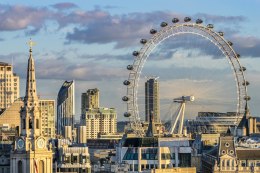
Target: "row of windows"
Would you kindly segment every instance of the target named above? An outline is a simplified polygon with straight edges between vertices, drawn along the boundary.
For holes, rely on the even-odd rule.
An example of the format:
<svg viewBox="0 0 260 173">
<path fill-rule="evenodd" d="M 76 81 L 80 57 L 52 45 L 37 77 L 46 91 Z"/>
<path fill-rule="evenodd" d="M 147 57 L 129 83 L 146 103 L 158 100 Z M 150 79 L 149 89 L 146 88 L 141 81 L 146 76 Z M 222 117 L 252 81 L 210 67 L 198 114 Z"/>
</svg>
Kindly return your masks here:
<svg viewBox="0 0 260 173">
<path fill-rule="evenodd" d="M 11 71 L 12 69 L 12 67 L 11 66 L 3 67 L 4 66 L 0 67 L 0 71 L 4 71 L 6 68 L 6 71 Z"/>
</svg>

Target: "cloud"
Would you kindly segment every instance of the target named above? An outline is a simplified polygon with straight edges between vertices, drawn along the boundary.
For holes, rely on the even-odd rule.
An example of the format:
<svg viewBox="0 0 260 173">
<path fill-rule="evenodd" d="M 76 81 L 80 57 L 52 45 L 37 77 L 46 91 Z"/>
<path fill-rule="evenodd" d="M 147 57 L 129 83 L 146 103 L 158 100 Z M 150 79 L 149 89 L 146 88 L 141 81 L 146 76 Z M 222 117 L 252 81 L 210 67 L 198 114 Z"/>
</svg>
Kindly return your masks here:
<svg viewBox="0 0 260 173">
<path fill-rule="evenodd" d="M 65 10 L 75 8 L 79 6 L 75 5 L 77 4 L 66 2 L 62 3 L 58 3 L 51 6 L 54 8 L 60 10 Z"/>
<path fill-rule="evenodd" d="M 213 23 L 211 24 L 217 23 L 219 24 L 220 23 L 233 25 L 236 24 L 241 24 L 239 23 L 244 22 L 248 19 L 244 16 L 231 16 L 215 15 L 203 13 L 197 13 L 196 15 L 195 13 L 195 18 L 199 18 L 203 19 L 205 23 Z"/>
<path fill-rule="evenodd" d="M 159 24 L 164 20 L 170 24 L 173 17 L 177 17 L 182 21 L 185 15 L 171 12 L 169 11 L 156 11 L 145 13 L 111 14 L 103 8 L 97 8 L 88 11 L 77 8 L 77 5 L 73 3 L 58 3 L 49 7 L 34 7 L 18 5 L 0 5 L 0 31 L 12 31 L 23 30 L 26 35 L 33 35 L 38 33 L 42 29 L 48 27 L 47 22 L 50 21 L 54 21 L 58 26 L 57 30 L 70 26 L 69 32 L 65 33 L 65 39 L 64 43 L 68 44 L 76 42 L 86 44 L 104 44 L 113 43 L 115 49 L 131 47 L 137 46 L 141 38 L 150 38 L 149 30 L 152 28 L 160 29 Z M 202 18 L 206 24 L 209 23 L 214 23 L 217 27 L 222 29 L 226 34 L 225 34 L 234 44 L 235 49 L 240 52 L 242 56 L 259 57 L 260 38 L 254 37 L 245 37 L 241 34 L 238 26 L 247 21 L 247 18 L 243 16 L 230 16 L 216 15 L 201 13 L 197 13 L 192 20 L 194 21 L 198 18 Z M 201 53 L 211 54 L 213 50 L 201 48 Z M 176 47 L 186 48 L 186 45 L 181 44 Z M 70 9 L 69 11 L 65 11 L 62 9 Z M 74 30 L 70 28 L 74 26 Z"/>
<path fill-rule="evenodd" d="M 168 12 L 163 12 L 157 11 L 150 13 L 132 13 L 125 15 L 113 15 L 115 16 L 110 15 L 103 19 L 94 22 L 82 28 L 75 27 L 73 32 L 67 34 L 66 39 L 70 42 L 79 42 L 88 44 L 97 43 L 102 44 L 111 43 L 115 43 L 115 48 L 121 48 L 130 46 L 138 44 L 139 40 L 143 37 L 149 37 L 149 30 L 151 29 L 155 22 L 161 22 L 161 19 L 170 19 L 175 14 Z"/>
<path fill-rule="evenodd" d="M 112 80 L 119 79 L 123 79 L 127 76 L 128 72 L 125 68 L 121 67 L 115 67 L 111 65 L 107 64 L 102 64 L 101 62 L 91 59 L 86 62 L 81 62 L 77 60 L 72 63 L 70 60 L 58 53 L 56 54 L 50 54 L 46 57 L 45 55 L 40 54 L 34 55 L 35 59 L 36 73 L 38 79 L 55 79 L 68 80 L 72 79 L 76 80 L 93 81 Z M 11 63 L 11 57 L 15 57 L 14 66 L 14 72 L 18 74 L 21 78 L 25 78 L 26 76 L 27 60 L 23 58 L 29 56 L 27 55 L 16 53 L 8 55 L 0 55 L 0 58 L 5 62 Z M 20 58 L 22 55 L 23 59 Z M 44 56 L 46 58 L 41 58 Z"/>
<path fill-rule="evenodd" d="M 42 28 L 44 23 L 47 18 L 51 18 L 51 14 L 52 15 L 48 9 L 44 8 L 35 8 L 26 6 L 16 5 L 12 6 L 8 6 L 0 5 L 0 31 L 12 31 L 26 29 L 30 27 L 30 26 L 36 29 L 38 29 Z"/>
<path fill-rule="evenodd" d="M 260 38 L 255 37 L 251 36 L 243 36 L 236 34 L 237 35 L 233 35 L 231 38 L 234 44 L 234 46 L 233 46 L 237 53 L 241 54 L 242 58 L 244 56 L 246 56 L 258 58 L 260 58 Z"/>
</svg>

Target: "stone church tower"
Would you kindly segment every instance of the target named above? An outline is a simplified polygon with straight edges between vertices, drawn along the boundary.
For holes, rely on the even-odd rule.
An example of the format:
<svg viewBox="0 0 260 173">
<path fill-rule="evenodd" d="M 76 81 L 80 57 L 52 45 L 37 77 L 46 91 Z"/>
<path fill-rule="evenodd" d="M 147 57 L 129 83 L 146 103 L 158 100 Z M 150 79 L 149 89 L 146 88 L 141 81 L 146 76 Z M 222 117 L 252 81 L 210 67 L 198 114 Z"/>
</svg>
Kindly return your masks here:
<svg viewBox="0 0 260 173">
<path fill-rule="evenodd" d="M 39 111 L 39 107 L 38 98 L 36 90 L 36 82 L 34 60 L 32 54 L 32 49 L 33 43 L 30 39 L 29 44 L 30 47 L 27 72 L 26 91 L 24 101 L 24 105 L 21 109 L 20 114 L 21 121 L 20 126 L 20 136 L 16 139 L 15 143 L 14 148 L 11 154 L 11 173 L 52 173 L 52 155 L 51 146 L 49 146 L 46 138 L 42 136 L 41 125 L 41 119 Z"/>
</svg>

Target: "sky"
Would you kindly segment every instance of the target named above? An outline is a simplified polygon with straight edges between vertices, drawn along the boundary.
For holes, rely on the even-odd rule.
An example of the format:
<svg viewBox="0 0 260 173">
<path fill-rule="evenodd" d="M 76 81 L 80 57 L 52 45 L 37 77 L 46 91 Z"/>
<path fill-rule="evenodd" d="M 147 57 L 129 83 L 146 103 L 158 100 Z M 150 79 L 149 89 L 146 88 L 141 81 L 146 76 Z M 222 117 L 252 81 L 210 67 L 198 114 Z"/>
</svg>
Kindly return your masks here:
<svg viewBox="0 0 260 173">
<path fill-rule="evenodd" d="M 108 1 L 100 0 L 84 0 L 62 1 L 46 0 L 42 1 L 22 0 L 1 0 L 0 5 L 0 61 L 14 64 L 14 70 L 21 78 L 21 96 L 24 96 L 25 88 L 26 67 L 29 47 L 26 43 L 30 38 L 37 43 L 33 48 L 33 55 L 36 63 L 37 91 L 41 98 L 48 99 L 57 99 L 58 92 L 64 80 L 75 80 L 76 108 L 76 116 L 78 120 L 80 113 L 80 95 L 88 89 L 95 88 L 100 88 L 100 105 L 104 107 L 113 107 L 117 109 L 118 115 L 118 120 L 126 120 L 123 115 L 127 108 L 121 99 L 126 93 L 126 87 L 121 83 L 128 78 L 129 71 L 126 70 L 126 66 L 133 63 L 132 51 L 143 48 L 139 42 L 141 38 L 151 39 L 149 32 L 152 27 L 160 31 L 160 23 L 164 21 L 170 24 L 173 17 L 177 17 L 182 21 L 185 16 L 190 16 L 194 22 L 198 17 L 202 19 L 205 24 L 213 23 L 215 30 L 224 32 L 226 40 L 231 40 L 234 44 L 234 50 L 241 55 L 240 63 L 247 68 L 246 77 L 250 84 L 248 92 L 252 99 L 249 104 L 252 115 L 259 116 L 260 89 L 260 25 L 258 21 L 260 14 L 260 0 L 231 0 L 227 1 L 221 0 L 167 0 L 157 1 L 151 0 L 133 1 L 112 0 Z M 235 111 L 236 99 L 236 91 L 235 80 L 228 62 L 217 48 L 206 40 L 192 35 L 183 35 L 185 36 L 168 39 L 157 46 L 145 64 L 141 77 L 138 94 L 140 111 L 143 120 L 144 90 L 145 76 L 159 76 L 161 103 L 161 117 L 167 119 L 172 99 L 184 95 L 194 95 L 198 100 L 190 104 L 189 118 L 194 118 L 197 111 Z M 174 105 L 176 110 L 178 105 Z"/>
</svg>

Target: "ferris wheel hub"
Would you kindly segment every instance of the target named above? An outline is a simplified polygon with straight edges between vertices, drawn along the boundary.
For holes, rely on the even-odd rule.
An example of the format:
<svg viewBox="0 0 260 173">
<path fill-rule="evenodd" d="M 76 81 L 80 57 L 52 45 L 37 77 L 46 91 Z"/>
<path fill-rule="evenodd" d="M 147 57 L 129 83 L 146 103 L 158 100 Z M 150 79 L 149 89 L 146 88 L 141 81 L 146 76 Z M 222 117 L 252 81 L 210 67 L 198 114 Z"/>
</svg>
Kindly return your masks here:
<svg viewBox="0 0 260 173">
<path fill-rule="evenodd" d="M 196 99 L 195 98 L 192 94 L 191 96 L 184 96 L 177 98 L 173 99 L 174 102 L 179 102 L 177 103 L 185 102 L 190 101 L 188 102 L 192 102 Z"/>
</svg>

